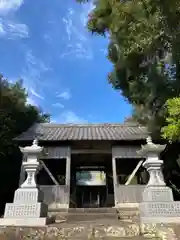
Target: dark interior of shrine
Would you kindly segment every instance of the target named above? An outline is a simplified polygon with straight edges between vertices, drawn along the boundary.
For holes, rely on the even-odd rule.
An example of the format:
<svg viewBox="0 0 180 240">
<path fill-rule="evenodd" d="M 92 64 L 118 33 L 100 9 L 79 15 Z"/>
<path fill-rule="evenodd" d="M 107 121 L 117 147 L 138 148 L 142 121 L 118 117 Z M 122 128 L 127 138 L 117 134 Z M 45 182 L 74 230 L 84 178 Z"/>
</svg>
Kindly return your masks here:
<svg viewBox="0 0 180 240">
<path fill-rule="evenodd" d="M 71 171 L 71 199 L 72 205 L 75 204 L 77 208 L 78 207 L 104 207 L 108 205 L 113 205 L 114 203 L 113 195 L 114 195 L 113 185 L 112 170 L 112 155 L 110 154 L 74 154 L 71 158 L 72 162 Z M 86 173 L 94 171 L 101 171 L 105 173 L 106 183 L 105 185 L 98 185 L 98 183 L 93 185 L 78 185 L 76 180 L 76 173 L 79 171 L 85 171 Z M 110 198 L 109 196 L 111 196 L 111 200 Z"/>
<path fill-rule="evenodd" d="M 66 164 L 66 159 L 43 159 L 44 164 L 45 164 L 50 171 L 50 172 L 58 183 L 61 185 L 64 185 L 65 183 Z M 44 168 L 42 168 L 37 175 L 37 183 L 40 185 L 53 185 L 55 184 L 50 176 Z"/>
<path fill-rule="evenodd" d="M 120 184 L 125 184 L 128 179 L 128 178 L 136 167 L 140 159 L 133 158 L 129 159 L 131 158 L 127 159 L 116 159 L 116 168 L 118 180 L 119 185 Z M 146 184 L 147 182 L 147 175 L 145 169 L 141 166 L 136 173 L 134 177 L 131 182 L 131 184 Z"/>
</svg>

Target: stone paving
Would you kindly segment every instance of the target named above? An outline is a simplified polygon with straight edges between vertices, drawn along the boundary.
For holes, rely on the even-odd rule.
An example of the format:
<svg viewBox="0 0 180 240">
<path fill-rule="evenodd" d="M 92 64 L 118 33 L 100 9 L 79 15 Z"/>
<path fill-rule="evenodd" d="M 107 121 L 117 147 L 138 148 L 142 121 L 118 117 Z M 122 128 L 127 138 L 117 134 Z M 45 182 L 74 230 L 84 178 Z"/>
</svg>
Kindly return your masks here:
<svg viewBox="0 0 180 240">
<path fill-rule="evenodd" d="M 154 237 L 154 233 L 146 234 L 146 236 L 140 236 L 140 229 L 138 224 L 131 221 L 119 221 L 115 219 L 109 220 L 107 217 L 103 219 L 98 219 L 95 221 L 72 221 L 61 223 L 54 224 L 49 226 L 45 228 L 18 228 L 8 227 L 0 229 L 0 240 L 18 240 L 22 239 L 45 240 L 54 240 L 67 239 L 71 240 L 102 239 L 112 240 L 119 239 L 126 239 L 141 240 L 149 238 L 150 239 L 161 239 Z"/>
<path fill-rule="evenodd" d="M 123 237 L 111 236 L 111 234 L 106 236 L 104 236 L 99 233 L 93 233 L 93 230 L 88 229 L 90 230 L 88 232 L 84 232 L 84 234 L 82 234 L 83 229 L 82 230 L 82 227 L 75 226 L 77 227 L 68 231 L 58 227 L 50 227 L 46 229 L 34 228 L 8 228 L 1 230 L 0 236 L 0 240 L 18 240 L 22 239 L 37 240 L 67 240 L 65 239 L 74 240 L 83 240 L 92 239 L 90 240 L 101 239 L 113 240 L 120 239 L 128 239 L 139 240 L 148 239 L 146 238 L 157 240 L 158 238 L 153 237 L 149 235 L 149 236 L 145 237 L 141 236 L 127 237 Z"/>
</svg>

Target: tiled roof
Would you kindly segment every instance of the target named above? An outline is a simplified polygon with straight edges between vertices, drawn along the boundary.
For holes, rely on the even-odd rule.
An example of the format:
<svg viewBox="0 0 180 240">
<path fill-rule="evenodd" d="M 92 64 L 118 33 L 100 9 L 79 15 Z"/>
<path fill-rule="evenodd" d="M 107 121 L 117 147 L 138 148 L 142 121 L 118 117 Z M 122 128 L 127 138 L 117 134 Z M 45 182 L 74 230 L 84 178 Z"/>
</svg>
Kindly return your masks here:
<svg viewBox="0 0 180 240">
<path fill-rule="evenodd" d="M 35 124 L 24 133 L 14 139 L 17 140 L 32 140 L 36 138 L 40 140 L 54 141 L 77 140 L 143 140 L 148 136 L 147 129 L 144 127 L 136 125 L 122 124 L 62 124 L 44 123 L 39 124 Z"/>
</svg>

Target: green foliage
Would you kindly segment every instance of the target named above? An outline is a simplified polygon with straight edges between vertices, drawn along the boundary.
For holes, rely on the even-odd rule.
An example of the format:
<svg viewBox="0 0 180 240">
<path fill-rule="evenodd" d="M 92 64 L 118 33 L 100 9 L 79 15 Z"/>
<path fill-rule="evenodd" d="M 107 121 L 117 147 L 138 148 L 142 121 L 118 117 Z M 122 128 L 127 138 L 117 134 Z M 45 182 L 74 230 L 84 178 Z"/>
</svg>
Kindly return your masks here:
<svg viewBox="0 0 180 240">
<path fill-rule="evenodd" d="M 180 130 L 180 61 L 180 1 L 178 0 L 119 0 L 94 0 L 95 7 L 89 15 L 87 27 L 93 33 L 104 36 L 109 37 L 108 58 L 113 66 L 113 70 L 108 75 L 109 83 L 125 97 L 133 107 L 134 110 L 131 118 L 131 122 L 138 122 L 147 126 L 152 134 L 155 138 L 160 136 L 171 141 L 180 140 Z M 176 162 L 179 152 L 179 143 L 172 142 L 174 144 L 168 144 L 163 154 L 164 164 L 164 172 L 165 178 L 174 191 L 175 184 L 180 190 L 179 177 L 179 169 Z M 78 1 L 82 3 L 87 1 Z M 179 192 L 178 195 L 177 199 L 179 199 Z"/>
<path fill-rule="evenodd" d="M 3 211 L 3 207 L 6 202 L 11 202 L 14 191 L 17 187 L 18 183 L 22 158 L 18 147 L 13 140 L 13 138 L 25 131 L 35 122 L 42 122 L 49 121 L 49 115 L 44 113 L 36 107 L 31 105 L 27 103 L 27 98 L 28 96 L 23 84 L 22 80 L 12 83 L 0 76 L 0 160 L 1 164 L 0 173 L 0 182 L 5 183 L 1 185 L 0 213 L 4 212 Z"/>
<path fill-rule="evenodd" d="M 167 125 L 162 128 L 162 133 L 164 138 L 169 140 L 171 141 L 175 141 L 180 139 L 180 98 L 171 98 L 173 99 L 169 99 L 166 104 L 167 111 L 167 115 L 166 119 Z"/>
<path fill-rule="evenodd" d="M 7 79 L 5 79 L 0 75 L 0 158 L 8 154 L 12 153 L 15 146 L 15 144 L 12 140 L 14 137 L 28 129 L 34 122 L 43 122 L 49 120 L 49 115 L 41 112 L 38 108 L 27 103 L 27 98 L 28 96 L 26 91 L 23 87 L 23 83 L 22 80 L 18 81 L 15 83 L 9 83 Z"/>
<path fill-rule="evenodd" d="M 180 53 L 179 49 L 180 37 L 179 29 L 180 25 L 180 1 L 174 0 L 170 1 L 166 0 L 162 1 L 158 0 L 138 0 L 130 1 L 108 0 L 94 0 L 95 7 L 89 15 L 87 27 L 93 33 L 101 35 L 108 36 L 110 41 L 108 48 L 108 58 L 113 65 L 113 71 L 108 76 L 109 81 L 116 90 L 120 90 L 121 94 L 133 105 L 134 109 L 135 119 L 141 123 L 146 124 L 151 132 L 155 130 L 156 133 L 160 134 L 160 129 L 165 123 L 164 119 L 165 113 L 164 105 L 168 99 L 179 96 L 180 92 Z"/>
</svg>

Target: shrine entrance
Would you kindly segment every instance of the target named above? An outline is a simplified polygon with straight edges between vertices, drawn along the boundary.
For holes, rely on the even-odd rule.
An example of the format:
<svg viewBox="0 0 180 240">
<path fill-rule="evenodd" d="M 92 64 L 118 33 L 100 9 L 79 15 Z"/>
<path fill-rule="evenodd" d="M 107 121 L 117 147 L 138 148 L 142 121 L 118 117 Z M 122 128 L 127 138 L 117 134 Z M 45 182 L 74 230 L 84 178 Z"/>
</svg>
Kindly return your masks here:
<svg viewBox="0 0 180 240">
<path fill-rule="evenodd" d="M 112 168 L 112 154 L 78 154 L 76 155 L 72 155 L 71 174 L 71 202 L 70 207 L 79 208 L 96 208 L 109 207 L 114 205 L 114 191 L 113 187 Z"/>
<path fill-rule="evenodd" d="M 76 195 L 77 207 L 82 208 L 97 208 L 102 207 L 105 205 L 107 194 L 106 175 L 105 171 L 103 167 L 96 168 L 90 167 L 86 168 L 82 167 L 84 168 L 78 168 L 76 174 L 76 186 L 77 190 L 76 191 Z"/>
<path fill-rule="evenodd" d="M 80 208 L 97 208 L 104 207 L 106 202 L 106 197 L 107 193 L 106 186 L 78 186 L 77 189 L 77 207 Z"/>
</svg>

